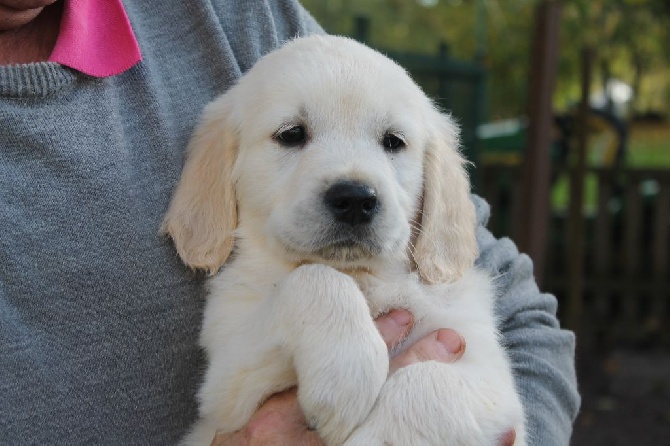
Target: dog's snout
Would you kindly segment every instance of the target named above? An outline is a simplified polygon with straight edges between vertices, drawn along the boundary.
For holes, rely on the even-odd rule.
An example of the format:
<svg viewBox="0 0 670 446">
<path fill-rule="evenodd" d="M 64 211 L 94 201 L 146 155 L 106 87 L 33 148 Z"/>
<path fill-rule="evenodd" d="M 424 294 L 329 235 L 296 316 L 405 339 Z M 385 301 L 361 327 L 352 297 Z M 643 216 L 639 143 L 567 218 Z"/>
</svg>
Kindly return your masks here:
<svg viewBox="0 0 670 446">
<path fill-rule="evenodd" d="M 379 209 L 379 204 L 376 190 L 369 186 L 355 182 L 339 182 L 328 189 L 325 194 L 325 201 L 327 206 L 330 211 L 338 221 L 352 225 L 356 225 L 369 223 L 373 218 Z"/>
</svg>

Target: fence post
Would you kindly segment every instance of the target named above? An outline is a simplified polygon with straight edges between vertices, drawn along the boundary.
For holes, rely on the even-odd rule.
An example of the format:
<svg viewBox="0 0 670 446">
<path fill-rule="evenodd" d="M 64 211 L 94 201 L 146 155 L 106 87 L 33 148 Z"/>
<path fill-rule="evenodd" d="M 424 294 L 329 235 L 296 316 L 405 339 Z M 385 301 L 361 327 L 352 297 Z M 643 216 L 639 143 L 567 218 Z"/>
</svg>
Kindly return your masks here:
<svg viewBox="0 0 670 446">
<path fill-rule="evenodd" d="M 451 89 L 451 82 L 443 76 L 438 76 L 438 83 L 437 92 L 439 100 L 449 100 L 452 98 Z M 440 62 L 447 63 L 449 59 L 450 55 L 450 50 L 449 46 L 445 41 L 441 41 L 438 47 L 437 58 Z"/>
<path fill-rule="evenodd" d="M 531 62 L 528 108 L 529 124 L 523 163 L 519 212 L 516 219 L 515 238 L 521 250 L 529 254 L 535 265 L 535 275 L 537 282 L 541 285 L 544 273 L 549 215 L 550 149 L 553 118 L 552 95 L 554 90 L 558 59 L 559 35 L 561 8 L 561 1 L 545 0 L 540 3 L 536 11 Z"/>
<path fill-rule="evenodd" d="M 368 43 L 370 27 L 370 21 L 369 17 L 365 16 L 356 16 L 354 19 L 354 30 L 353 34 L 355 39 L 360 42 L 364 43 Z"/>
<path fill-rule="evenodd" d="M 568 238 L 567 257 L 566 261 L 568 265 L 568 293 L 567 326 L 578 334 L 581 323 L 583 308 L 584 272 L 584 187 L 586 172 L 586 155 L 588 140 L 588 126 L 587 122 L 590 109 L 590 86 L 592 74 L 593 50 L 587 47 L 581 51 L 581 98 L 578 118 L 578 139 L 576 164 L 570 167 L 570 189 L 568 227 Z"/>
<path fill-rule="evenodd" d="M 477 126 L 485 121 L 487 117 L 487 77 L 485 68 L 481 60 L 478 60 L 480 70 L 479 70 L 476 77 L 474 92 L 474 104 L 473 115 L 474 125 L 472 130 L 474 133 L 472 138 L 471 149 L 472 157 L 471 161 L 475 164 L 475 167 L 480 166 L 480 153 L 481 145 L 477 133 Z M 476 168 L 472 170 L 471 177 L 473 190 L 478 193 L 481 193 L 478 188 L 483 187 L 480 183 L 481 179 Z"/>
</svg>

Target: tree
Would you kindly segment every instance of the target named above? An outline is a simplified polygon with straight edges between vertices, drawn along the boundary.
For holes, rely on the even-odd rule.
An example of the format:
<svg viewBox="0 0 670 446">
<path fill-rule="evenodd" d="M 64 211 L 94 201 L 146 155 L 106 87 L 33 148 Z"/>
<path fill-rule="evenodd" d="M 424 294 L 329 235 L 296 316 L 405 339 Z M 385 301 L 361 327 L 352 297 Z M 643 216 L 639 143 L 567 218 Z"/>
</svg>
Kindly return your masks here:
<svg viewBox="0 0 670 446">
<path fill-rule="evenodd" d="M 424 53 L 435 53 L 440 42 L 447 42 L 453 57 L 472 60 L 478 52 L 478 38 L 485 37 L 485 56 L 483 61 L 489 72 L 489 107 L 492 119 L 521 115 L 525 112 L 529 67 L 529 56 L 533 11 L 539 0 L 303 0 L 303 4 L 314 14 L 328 32 L 349 35 L 353 33 L 354 17 L 364 15 L 371 19 L 370 44 L 375 47 Z M 561 55 L 555 101 L 558 107 L 566 107 L 579 98 L 579 53 L 584 44 L 594 46 L 597 58 L 596 75 L 601 87 L 608 78 L 616 77 L 632 85 L 636 95 L 635 107 L 642 111 L 649 109 L 667 110 L 670 102 L 670 81 L 664 76 L 670 62 L 670 4 L 667 0 L 563 0 Z"/>
</svg>

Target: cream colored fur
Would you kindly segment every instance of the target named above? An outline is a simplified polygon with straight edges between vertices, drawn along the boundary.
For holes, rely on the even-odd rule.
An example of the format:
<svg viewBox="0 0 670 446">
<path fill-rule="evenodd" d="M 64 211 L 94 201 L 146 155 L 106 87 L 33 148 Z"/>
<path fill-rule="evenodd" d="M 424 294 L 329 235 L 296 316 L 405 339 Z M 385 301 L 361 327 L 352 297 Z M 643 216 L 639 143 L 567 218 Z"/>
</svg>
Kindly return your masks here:
<svg viewBox="0 0 670 446">
<path fill-rule="evenodd" d="M 200 418 L 184 444 L 208 445 L 217 430 L 234 431 L 243 427 L 260 404 L 273 393 L 297 384 L 299 401 L 308 420 L 328 445 L 494 445 L 509 428 L 517 429 L 517 445 L 525 444 L 524 412 L 514 386 L 510 364 L 497 334 L 492 279 L 473 267 L 476 256 L 475 217 L 462 157 L 458 151 L 458 131 L 450 118 L 439 112 L 399 66 L 375 51 L 344 37 L 310 37 L 297 39 L 261 59 L 235 86 L 208 106 L 190 144 L 186 165 L 163 225 L 186 265 L 213 273 L 200 339 L 210 362 L 199 394 Z M 394 308 L 407 308 L 414 314 L 415 326 L 409 338 L 392 352 L 397 354 L 422 336 L 442 326 L 460 331 L 468 343 L 464 357 L 452 364 L 431 361 L 404 367 L 389 376 L 389 354 L 372 318 Z M 364 234 L 345 239 L 323 202 L 327 187 L 344 180 L 358 181 L 376 189 L 381 208 Z M 277 131 L 301 124 L 308 134 L 305 143 L 291 148 L 278 142 Z M 388 133 L 400 135 L 407 145 L 397 152 L 384 150 L 381 139 Z"/>
</svg>

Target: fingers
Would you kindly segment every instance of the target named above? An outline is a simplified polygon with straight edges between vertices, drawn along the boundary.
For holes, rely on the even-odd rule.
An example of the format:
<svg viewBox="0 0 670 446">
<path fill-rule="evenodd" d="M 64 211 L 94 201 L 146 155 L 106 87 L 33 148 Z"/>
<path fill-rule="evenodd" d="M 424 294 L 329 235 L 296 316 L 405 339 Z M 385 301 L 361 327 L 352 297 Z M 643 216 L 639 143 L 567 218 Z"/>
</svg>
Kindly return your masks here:
<svg viewBox="0 0 670 446">
<path fill-rule="evenodd" d="M 453 362 L 461 358 L 465 350 L 465 341 L 461 334 L 451 329 L 439 329 L 427 335 L 418 341 L 403 352 L 391 360 L 390 367 L 390 373 L 394 372 L 398 369 L 414 363 L 425 361 L 434 360 L 449 363 Z"/>
<path fill-rule="evenodd" d="M 454 362 L 462 356 L 465 350 L 465 341 L 461 334 L 451 329 L 440 329 L 424 337 L 391 360 L 390 373 L 398 369 L 417 362 L 432 360 L 447 362 Z M 411 313 L 402 309 L 396 309 L 377 318 L 375 322 L 382 337 L 390 349 L 407 337 L 413 325 L 413 318 Z"/>
<path fill-rule="evenodd" d="M 238 431 L 234 433 L 217 433 L 209 446 L 231 446 L 242 445 L 241 439 L 241 435 Z"/>
<path fill-rule="evenodd" d="M 211 444 L 213 446 L 247 446 L 275 444 L 289 444 L 299 446 L 314 446 L 323 444 L 317 433 L 308 429 L 306 421 L 298 403 L 296 388 L 288 390 L 274 395 L 263 404 L 244 428 L 236 433 L 217 434 Z"/>
<path fill-rule="evenodd" d="M 403 340 L 409 333 L 413 324 L 413 317 L 409 311 L 401 309 L 395 309 L 387 313 L 380 316 L 375 320 L 378 329 L 382 337 L 386 343 L 387 347 L 392 348 Z"/>
<path fill-rule="evenodd" d="M 501 438 L 500 441 L 500 445 L 503 446 L 513 446 L 516 439 L 516 434 L 515 430 L 512 429 L 504 434 Z"/>
</svg>

